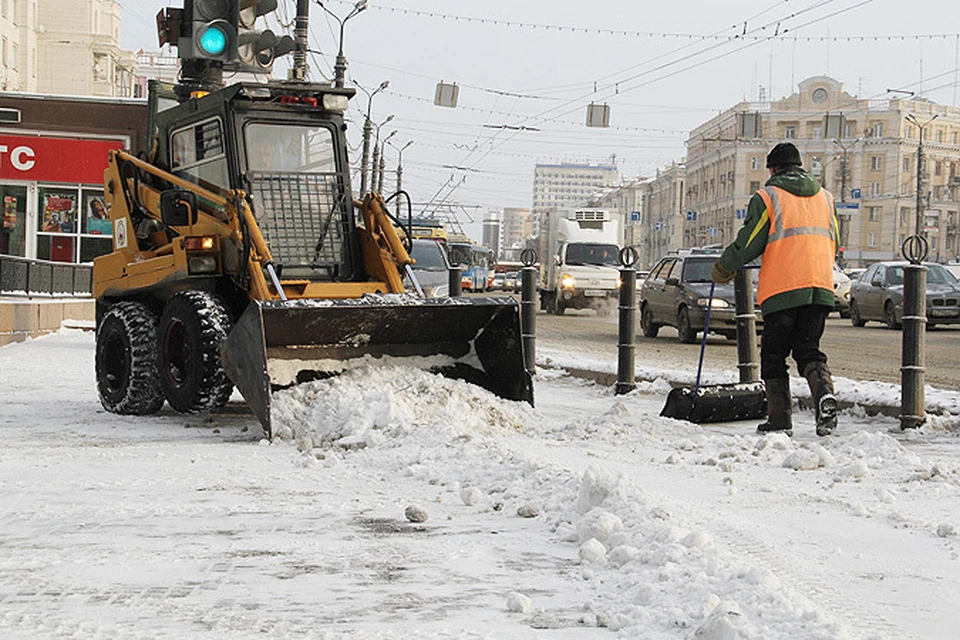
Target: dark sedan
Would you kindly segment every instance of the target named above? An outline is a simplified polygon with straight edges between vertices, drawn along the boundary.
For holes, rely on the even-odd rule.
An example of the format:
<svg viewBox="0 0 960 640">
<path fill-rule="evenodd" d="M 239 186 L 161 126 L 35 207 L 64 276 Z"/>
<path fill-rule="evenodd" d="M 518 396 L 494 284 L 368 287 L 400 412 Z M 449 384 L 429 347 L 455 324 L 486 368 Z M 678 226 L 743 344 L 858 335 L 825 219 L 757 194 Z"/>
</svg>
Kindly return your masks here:
<svg viewBox="0 0 960 640">
<path fill-rule="evenodd" d="M 904 261 L 891 261 L 872 264 L 851 284 L 850 297 L 850 314 L 852 325 L 862 327 L 869 321 L 877 321 L 885 323 L 889 329 L 901 328 L 903 312 L 904 267 L 909 264 Z M 927 268 L 926 304 L 927 326 L 931 327 L 937 324 L 960 324 L 960 281 L 941 265 L 932 263 L 924 263 Z"/>
<path fill-rule="evenodd" d="M 721 334 L 729 339 L 736 339 L 736 319 L 734 284 L 716 285 L 712 303 L 709 297 L 713 264 L 720 254 L 691 253 L 667 255 L 653 268 L 643 282 L 640 295 L 641 327 L 643 335 L 647 337 L 656 337 L 662 325 L 677 327 L 680 341 L 686 343 L 695 342 L 697 334 L 704 330 L 707 304 L 711 303 L 710 331 Z M 757 328 L 762 324 L 758 316 Z"/>
</svg>

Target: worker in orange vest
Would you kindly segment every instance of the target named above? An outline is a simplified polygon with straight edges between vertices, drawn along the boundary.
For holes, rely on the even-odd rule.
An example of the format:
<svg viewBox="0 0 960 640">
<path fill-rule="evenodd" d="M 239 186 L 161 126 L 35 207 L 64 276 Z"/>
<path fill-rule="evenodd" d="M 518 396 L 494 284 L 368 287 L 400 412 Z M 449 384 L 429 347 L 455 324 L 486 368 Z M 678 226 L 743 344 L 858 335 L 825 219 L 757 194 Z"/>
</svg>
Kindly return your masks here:
<svg viewBox="0 0 960 640">
<path fill-rule="evenodd" d="M 761 339 L 761 375 L 766 389 L 768 405 L 767 421 L 758 426 L 759 433 L 780 432 L 792 435 L 792 409 L 787 356 L 792 355 L 802 376 L 807 380 L 815 406 L 817 435 L 826 436 L 833 432 L 837 423 L 837 402 L 826 356 L 819 347 L 827 316 L 834 308 L 833 267 L 837 253 L 838 227 L 833 196 L 812 176 L 801 169 L 802 163 L 799 151 L 791 142 L 777 144 L 768 154 L 766 163 L 770 176 L 763 189 L 757 191 L 750 201 L 744 226 L 714 265 L 713 280 L 719 283 L 730 282 L 739 268 L 762 255 L 757 294 L 763 317 L 763 331 Z"/>
</svg>

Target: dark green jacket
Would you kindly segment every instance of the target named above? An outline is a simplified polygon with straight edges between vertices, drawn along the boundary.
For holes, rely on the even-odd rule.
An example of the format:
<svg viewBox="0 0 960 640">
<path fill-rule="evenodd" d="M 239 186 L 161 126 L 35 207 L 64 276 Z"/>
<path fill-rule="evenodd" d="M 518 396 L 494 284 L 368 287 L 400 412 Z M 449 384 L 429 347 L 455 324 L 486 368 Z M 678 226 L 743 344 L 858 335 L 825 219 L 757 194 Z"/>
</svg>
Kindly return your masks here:
<svg viewBox="0 0 960 640">
<path fill-rule="evenodd" d="M 738 269 L 761 256 L 766 246 L 769 232 L 769 214 L 762 198 L 755 193 L 749 202 L 746 220 L 736 239 L 724 251 L 719 260 L 722 267 L 730 271 Z M 812 304 L 834 307 L 835 301 L 833 291 L 816 287 L 810 287 L 786 292 L 772 296 L 762 303 L 761 310 L 764 315 L 782 310 Z M 779 172 L 770 177 L 765 186 L 774 186 L 782 188 L 797 196 L 814 196 L 822 188 L 817 180 L 802 170 L 788 170 Z"/>
</svg>

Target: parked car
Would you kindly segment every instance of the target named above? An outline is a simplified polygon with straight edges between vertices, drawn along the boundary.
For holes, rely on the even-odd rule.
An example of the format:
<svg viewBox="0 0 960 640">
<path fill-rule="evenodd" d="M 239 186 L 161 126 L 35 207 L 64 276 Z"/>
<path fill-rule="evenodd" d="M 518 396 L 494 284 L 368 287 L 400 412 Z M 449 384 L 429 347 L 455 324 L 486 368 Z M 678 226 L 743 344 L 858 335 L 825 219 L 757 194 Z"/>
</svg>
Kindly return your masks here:
<svg viewBox="0 0 960 640">
<path fill-rule="evenodd" d="M 416 262 L 411 268 L 426 297 L 430 298 L 449 297 L 449 274 L 450 268 L 446 252 L 441 244 L 437 241 L 424 239 L 414 239 L 410 255 Z"/>
<path fill-rule="evenodd" d="M 838 311 L 841 318 L 850 318 L 850 296 L 851 280 L 838 265 L 834 264 L 833 275 L 833 280 L 835 304 L 835 310 Z"/>
<path fill-rule="evenodd" d="M 957 278 L 960 280 L 960 263 L 951 262 L 953 263 L 947 263 L 942 266 L 946 269 Z"/>
<path fill-rule="evenodd" d="M 641 331 L 645 337 L 656 337 L 661 326 L 672 326 L 677 328 L 680 341 L 686 343 L 695 343 L 697 334 L 704 329 L 711 282 L 711 274 L 714 263 L 720 254 L 716 252 L 703 253 L 674 254 L 663 257 L 644 279 L 640 292 Z M 710 331 L 721 334 L 729 339 L 736 339 L 735 296 L 733 283 L 716 285 L 711 310 Z M 757 328 L 763 324 L 757 313 Z"/>
<path fill-rule="evenodd" d="M 891 329 L 901 328 L 903 312 L 904 269 L 909 263 L 902 261 L 888 261 L 876 263 L 867 268 L 851 285 L 851 321 L 854 326 L 861 327 L 869 321 L 882 321 Z M 940 324 L 960 324 L 960 281 L 941 265 L 932 263 L 924 263 L 927 268 L 926 304 L 927 328 Z"/>
</svg>

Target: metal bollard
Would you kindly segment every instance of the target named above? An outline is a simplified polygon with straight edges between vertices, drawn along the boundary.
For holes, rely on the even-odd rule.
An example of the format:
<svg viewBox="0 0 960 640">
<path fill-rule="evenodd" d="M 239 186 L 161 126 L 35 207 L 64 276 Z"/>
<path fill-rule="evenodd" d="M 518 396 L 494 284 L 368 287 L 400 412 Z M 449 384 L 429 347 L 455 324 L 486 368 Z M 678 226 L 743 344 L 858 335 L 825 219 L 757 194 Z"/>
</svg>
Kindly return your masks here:
<svg viewBox="0 0 960 640">
<path fill-rule="evenodd" d="M 638 252 L 632 247 L 624 247 L 620 252 L 620 259 L 623 266 L 620 270 L 620 275 L 618 343 L 618 371 L 615 391 L 616 395 L 623 395 L 635 389 L 635 353 L 637 318 L 636 273 L 634 266 L 638 258 Z"/>
<path fill-rule="evenodd" d="M 739 378 L 741 383 L 759 381 L 759 354 L 756 330 L 755 293 L 749 268 L 742 268 L 736 272 L 734 284 Z"/>
<path fill-rule="evenodd" d="M 920 427 L 925 421 L 925 332 L 927 320 L 926 315 L 926 275 L 928 269 L 920 264 L 910 264 L 904 267 L 904 290 L 902 328 L 902 357 L 901 376 L 902 396 L 900 421 L 902 430 Z"/>
<path fill-rule="evenodd" d="M 462 294 L 462 272 L 460 266 L 452 266 L 449 270 L 449 279 L 448 283 L 449 287 L 449 293 L 450 297 L 460 297 Z"/>
<path fill-rule="evenodd" d="M 536 372 L 536 315 L 538 307 L 537 293 L 538 270 L 533 266 L 537 260 L 537 252 L 531 249 L 525 249 L 521 254 L 521 260 L 525 266 L 521 270 L 521 338 L 525 367 L 528 373 L 532 375 Z"/>
</svg>

